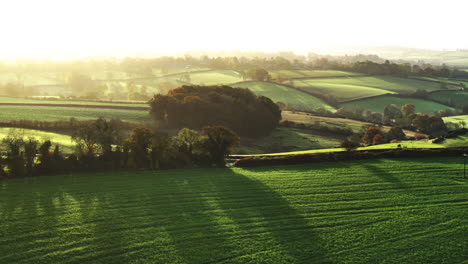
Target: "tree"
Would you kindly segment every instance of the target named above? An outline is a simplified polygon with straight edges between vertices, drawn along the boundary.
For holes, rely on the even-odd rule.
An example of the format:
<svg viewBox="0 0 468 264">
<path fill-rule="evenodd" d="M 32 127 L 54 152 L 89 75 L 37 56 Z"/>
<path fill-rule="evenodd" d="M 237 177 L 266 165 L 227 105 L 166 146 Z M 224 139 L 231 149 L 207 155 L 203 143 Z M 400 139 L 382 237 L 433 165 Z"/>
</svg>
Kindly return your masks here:
<svg viewBox="0 0 468 264">
<path fill-rule="evenodd" d="M 374 138 L 378 135 L 382 135 L 376 138 L 379 143 L 383 139 L 385 138 L 384 134 L 380 128 L 378 127 L 370 127 L 368 128 L 367 128 L 362 139 L 363 143 L 367 145 L 373 145 L 375 141 L 374 142 Z"/>
<path fill-rule="evenodd" d="M 345 140 L 341 143 L 341 147 L 346 149 L 347 152 L 348 150 L 348 152 L 356 149 L 359 145 L 354 143 L 353 142 L 348 140 L 347 138 L 346 140 Z"/>
<path fill-rule="evenodd" d="M 117 145 L 121 143 L 122 136 L 120 130 L 121 122 L 120 120 L 112 119 L 109 121 L 103 118 L 99 118 L 91 125 L 94 130 L 95 136 L 95 142 L 100 146 L 101 150 L 104 154 L 112 152 L 112 145 Z"/>
<path fill-rule="evenodd" d="M 253 68 L 248 71 L 247 74 L 252 80 L 261 81 L 266 81 L 270 80 L 270 76 L 267 70 L 266 70 L 262 68 Z"/>
<path fill-rule="evenodd" d="M 432 116 L 425 114 L 419 114 L 413 119 L 412 124 L 412 126 L 416 128 L 419 132 L 430 134 L 435 136 L 436 135 L 441 135 L 445 133 L 447 129 L 447 128 L 444 122 L 441 117 L 436 116 Z"/>
<path fill-rule="evenodd" d="M 207 126 L 202 129 L 202 134 L 204 138 L 202 145 L 205 150 L 210 154 L 214 162 L 217 167 L 225 167 L 225 157 L 230 154 L 234 152 L 238 147 L 240 143 L 239 137 L 236 133 L 229 129 L 222 126 Z"/>
<path fill-rule="evenodd" d="M 412 118 L 414 116 L 416 107 L 415 106 L 414 104 L 406 104 L 401 107 L 401 111 L 404 117 L 408 118 Z"/>
<path fill-rule="evenodd" d="M 30 138 L 24 142 L 24 153 L 25 165 L 26 175 L 31 176 L 33 171 L 34 160 L 38 151 L 38 146 L 39 142 L 33 138 Z"/>
<path fill-rule="evenodd" d="M 372 142 L 373 145 L 383 144 L 387 142 L 387 141 L 386 137 L 382 134 L 376 134 L 373 139 Z"/>
<path fill-rule="evenodd" d="M 130 137 L 126 141 L 127 147 L 131 151 L 131 155 L 133 158 L 133 162 L 140 168 L 144 167 L 148 167 L 149 163 L 149 153 L 152 143 L 153 137 L 155 136 L 154 132 L 147 128 L 142 127 L 138 127 L 133 129 Z"/>
<path fill-rule="evenodd" d="M 397 127 L 393 127 L 387 132 L 386 137 L 389 141 L 394 140 L 402 140 L 406 138 L 406 136 L 402 129 L 403 128 Z"/>
<path fill-rule="evenodd" d="M 402 113 L 399 108 L 395 105 L 393 104 L 389 104 L 391 105 L 387 105 L 384 110 L 384 116 L 390 119 L 398 119 L 402 117 L 403 116 Z"/>
<path fill-rule="evenodd" d="M 195 149 L 200 142 L 200 135 L 198 131 L 193 130 L 186 128 L 182 128 L 184 129 L 181 129 L 176 137 L 174 137 L 174 141 L 175 145 L 179 148 L 180 151 L 188 155 L 191 160 L 193 160 L 193 153 Z"/>
</svg>

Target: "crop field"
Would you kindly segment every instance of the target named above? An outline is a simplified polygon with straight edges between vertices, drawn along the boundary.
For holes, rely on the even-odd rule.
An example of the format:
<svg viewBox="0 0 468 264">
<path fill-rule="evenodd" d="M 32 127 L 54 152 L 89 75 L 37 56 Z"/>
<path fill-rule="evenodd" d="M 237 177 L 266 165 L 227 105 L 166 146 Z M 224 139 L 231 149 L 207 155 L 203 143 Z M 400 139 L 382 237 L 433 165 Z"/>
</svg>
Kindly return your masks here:
<svg viewBox="0 0 468 264">
<path fill-rule="evenodd" d="M 279 77 L 286 78 L 294 78 L 315 77 L 313 78 L 322 77 L 333 77 L 350 76 L 359 75 L 358 73 L 330 70 L 272 70 L 274 71 L 270 71 L 270 75 L 275 79 Z"/>
<path fill-rule="evenodd" d="M 73 107 L 36 106 L 10 106 L 0 105 L 0 122 L 7 122 L 13 120 L 28 120 L 49 121 L 68 120 L 73 117 L 79 120 L 93 120 L 102 117 L 108 119 L 119 119 L 123 121 L 135 123 L 147 122 L 151 120 L 147 111 L 143 111 L 112 109 L 89 108 Z"/>
<path fill-rule="evenodd" d="M 458 106 L 458 107 L 462 107 L 467 104 L 468 104 L 468 92 L 466 91 L 436 91 L 438 92 L 434 92 L 429 95 L 429 98 L 436 101 L 447 104 L 454 104 Z"/>
<path fill-rule="evenodd" d="M 342 101 L 350 100 L 391 93 L 411 93 L 420 89 L 429 91 L 440 90 L 440 84 L 432 82 L 410 79 L 387 76 L 374 76 L 372 77 L 360 77 L 338 78 L 312 79 L 298 80 L 294 80 L 294 85 L 305 90 L 317 91 L 329 94 Z"/>
<path fill-rule="evenodd" d="M 66 260 L 70 263 L 461 263 L 467 259 L 467 181 L 461 179 L 463 166 L 460 158 L 435 158 L 431 159 L 379 160 L 241 169 L 207 169 L 148 172 L 126 172 L 55 176 L 9 180 L 0 183 L 0 263 L 57 263 Z"/>
<path fill-rule="evenodd" d="M 8 128 L 0 128 L 0 140 L 1 140 L 9 136 L 18 137 L 22 137 L 23 139 L 34 138 L 42 142 L 48 140 L 50 140 L 54 146 L 59 145 L 62 152 L 69 153 L 73 151 L 75 145 L 72 141 L 70 136 L 68 135 L 61 134 L 30 129 Z"/>
<path fill-rule="evenodd" d="M 288 108 L 293 109 L 299 111 L 310 111 L 315 110 L 318 108 L 323 108 L 329 111 L 334 112 L 336 111 L 333 107 L 329 105 L 322 100 L 316 97 L 292 88 L 285 86 L 273 83 L 265 82 L 243 82 L 241 83 L 233 84 L 232 87 L 248 88 L 256 94 L 268 97 L 275 102 L 279 101 L 286 104 Z"/>
<path fill-rule="evenodd" d="M 388 95 L 386 96 L 380 96 L 371 98 L 348 102 L 340 104 L 341 107 L 354 108 L 360 108 L 367 109 L 373 112 L 383 112 L 386 106 L 390 104 L 394 104 L 400 107 L 406 104 L 414 104 L 416 107 L 416 112 L 429 113 L 434 113 L 440 110 L 454 110 L 453 108 L 442 104 L 431 101 L 415 98 L 404 98 Z"/>
<path fill-rule="evenodd" d="M 273 130 L 271 134 L 265 137 L 258 139 L 253 139 L 243 138 L 241 141 L 241 145 L 239 153 L 248 154 L 255 154 L 275 152 L 292 151 L 316 149 L 338 147 L 345 137 L 339 137 L 315 133 L 309 130 L 303 129 L 290 128 L 280 127 Z"/>
</svg>

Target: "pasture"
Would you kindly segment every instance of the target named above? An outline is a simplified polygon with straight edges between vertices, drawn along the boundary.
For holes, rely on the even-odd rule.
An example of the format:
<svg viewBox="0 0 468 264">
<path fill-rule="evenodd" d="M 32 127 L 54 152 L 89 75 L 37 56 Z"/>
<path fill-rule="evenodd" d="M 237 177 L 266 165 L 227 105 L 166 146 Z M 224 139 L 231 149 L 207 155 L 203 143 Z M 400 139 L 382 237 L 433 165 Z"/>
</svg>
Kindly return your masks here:
<svg viewBox="0 0 468 264">
<path fill-rule="evenodd" d="M 369 76 L 367 77 L 332 78 L 316 79 L 306 79 L 294 80 L 294 85 L 306 91 L 316 91 L 334 96 L 336 98 L 341 101 L 353 100 L 356 99 L 385 94 L 400 93 L 406 94 L 415 92 L 419 89 L 429 91 L 440 90 L 440 84 L 433 82 L 411 79 L 388 76 Z"/>
<path fill-rule="evenodd" d="M 467 181 L 461 179 L 462 167 L 461 158 L 450 158 L 378 160 L 240 169 L 210 169 L 104 173 L 52 176 L 7 180 L 0 183 L 0 263 L 56 263 L 65 261 L 71 263 L 461 263 L 467 259 Z"/>
<path fill-rule="evenodd" d="M 454 110 L 454 108 L 432 101 L 415 98 L 406 98 L 388 95 L 381 96 L 375 97 L 342 103 L 341 102 L 340 107 L 353 108 L 361 108 L 369 110 L 373 112 L 383 112 L 386 106 L 390 104 L 394 104 L 400 107 L 406 104 L 414 104 L 416 107 L 416 112 L 423 113 L 434 113 L 440 110 Z"/>
<path fill-rule="evenodd" d="M 108 102 L 92 101 L 70 100 L 65 100 L 43 99 L 31 99 L 27 98 L 9 97 L 0 97 L 0 105 L 3 104 L 13 103 L 16 104 L 43 104 L 58 105 L 56 104 L 63 105 L 69 104 L 73 105 L 94 106 L 119 106 L 126 107 L 124 106 L 135 107 L 149 107 L 147 103 L 134 103 Z"/>
<path fill-rule="evenodd" d="M 26 120 L 49 121 L 69 120 L 72 117 L 78 120 L 94 120 L 100 117 L 108 119 L 119 119 L 126 122 L 136 123 L 149 122 L 150 118 L 147 111 L 124 110 L 118 109 L 85 108 L 83 107 L 67 107 L 45 106 L 12 106 L 0 105 L 0 122 L 6 122 L 14 120 Z"/>
<path fill-rule="evenodd" d="M 465 127 L 468 127 L 467 125 L 468 123 L 468 115 L 459 115 L 457 116 L 443 117 L 444 122 L 447 123 L 451 122 L 452 123 L 458 123 L 463 122 L 465 123 Z"/>
<path fill-rule="evenodd" d="M 6 128 L 2 127 L 0 130 L 0 140 L 1 140 L 9 136 L 22 138 L 26 140 L 29 138 L 34 138 L 42 143 L 43 141 L 50 140 L 53 146 L 59 145 L 62 152 L 69 153 L 73 152 L 75 145 L 72 141 L 70 136 L 68 135 L 61 134 L 49 132 L 38 130 L 29 129 L 11 128 Z"/>
<path fill-rule="evenodd" d="M 304 92 L 289 87 L 274 83 L 264 82 L 257 82 L 253 81 L 251 82 L 244 82 L 231 85 L 234 87 L 245 88 L 249 88 L 253 92 L 258 95 L 266 96 L 271 99 L 275 102 L 281 102 L 286 104 L 288 109 L 291 109 L 299 111 L 312 111 L 318 108 L 323 108 L 331 112 L 337 111 L 331 106 L 326 103 L 322 100 L 314 96 L 308 94 Z"/>
<path fill-rule="evenodd" d="M 438 91 L 430 94 L 429 97 L 431 99 L 440 102 L 444 104 L 453 104 L 459 107 L 463 107 L 464 105 L 468 104 L 468 92 L 466 91 Z"/>
<path fill-rule="evenodd" d="M 314 78 L 329 77 L 336 77 L 349 76 L 360 75 L 357 73 L 343 71 L 331 70 L 274 70 L 269 72 L 273 79 L 277 79 L 278 77 L 285 78 L 301 78 L 310 77 Z"/>
<path fill-rule="evenodd" d="M 239 82 L 244 80 L 239 72 L 232 70 L 213 70 L 211 71 L 206 71 L 190 73 L 183 73 L 189 75 L 190 80 L 187 80 L 188 83 L 199 85 L 214 85 L 229 84 Z M 177 76 L 179 75 L 174 75 L 170 77 L 173 78 L 180 79 L 183 75 Z"/>
</svg>

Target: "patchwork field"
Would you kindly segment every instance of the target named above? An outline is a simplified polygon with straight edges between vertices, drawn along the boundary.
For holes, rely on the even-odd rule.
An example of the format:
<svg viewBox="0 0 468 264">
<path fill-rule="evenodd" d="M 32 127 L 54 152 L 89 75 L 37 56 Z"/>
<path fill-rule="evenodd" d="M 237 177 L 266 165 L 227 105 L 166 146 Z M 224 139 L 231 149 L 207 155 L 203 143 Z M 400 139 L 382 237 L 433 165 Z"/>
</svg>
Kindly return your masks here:
<svg viewBox="0 0 468 264">
<path fill-rule="evenodd" d="M 209 169 L 145 172 L 52 176 L 1 181 L 0 198 L 0 263 L 56 263 L 65 261 L 73 263 L 461 263 L 467 259 L 467 197 L 468 187 L 466 181 L 460 179 L 463 167 L 459 158 L 433 158 L 435 159 L 381 160 L 243 169 Z"/>
<path fill-rule="evenodd" d="M 355 108 L 360 108 L 367 109 L 373 112 L 383 112 L 386 106 L 390 104 L 394 104 L 400 107 L 406 104 L 414 104 L 416 107 L 416 112 L 429 113 L 434 113 L 440 110 L 454 110 L 454 108 L 438 103 L 431 101 L 421 99 L 413 98 L 405 98 L 388 95 L 384 95 L 386 96 L 381 96 L 365 99 L 355 101 L 347 102 L 340 104 L 340 107 Z"/>
<path fill-rule="evenodd" d="M 107 119 L 119 119 L 123 121 L 135 123 L 146 122 L 151 121 L 148 112 L 144 111 L 125 110 L 115 109 L 84 108 L 80 107 L 65 107 L 43 106 L 10 106 L 0 105 L 0 122 L 5 122 L 13 120 L 30 120 L 47 121 L 68 120 L 73 117 L 79 120 L 93 120 L 99 117 L 103 117 Z"/>
<path fill-rule="evenodd" d="M 430 94 L 429 97 L 433 100 L 443 103 L 448 104 L 454 104 L 459 107 L 463 107 L 464 105 L 468 104 L 468 92 L 466 91 L 438 91 Z"/>
<path fill-rule="evenodd" d="M 439 82 L 452 85 L 457 86 L 463 85 L 468 86 L 468 80 L 457 80 L 448 78 L 436 77 L 410 77 L 412 78 L 420 80 L 425 80 L 430 81 Z"/>
<path fill-rule="evenodd" d="M 359 75 L 358 73 L 330 70 L 274 70 L 269 72 L 273 79 L 277 79 L 278 77 L 285 78 L 296 78 L 313 77 L 317 78 L 318 77 L 335 77 L 350 76 Z"/>
<path fill-rule="evenodd" d="M 282 102 L 286 104 L 288 108 L 293 109 L 299 111 L 312 111 L 318 108 L 323 108 L 329 111 L 334 112 L 336 111 L 333 107 L 329 105 L 322 100 L 316 97 L 292 88 L 285 86 L 273 83 L 265 82 L 243 82 L 241 83 L 234 84 L 231 86 L 242 88 L 248 88 L 256 94 L 268 97 L 275 102 Z"/>
<path fill-rule="evenodd" d="M 43 104 L 58 105 L 56 104 L 63 105 L 68 104 L 72 105 L 95 106 L 121 106 L 126 107 L 124 106 L 133 107 L 150 107 L 145 103 L 131 103 L 109 102 L 88 101 L 68 100 L 63 100 L 41 99 L 30 99 L 26 98 L 6 97 L 0 97 L 0 104 L 6 104 L 10 103 L 15 104 Z"/>
<path fill-rule="evenodd" d="M 335 78 L 294 80 L 294 85 L 306 91 L 317 91 L 331 95 L 342 101 L 357 99 L 372 96 L 393 93 L 411 93 L 420 89 L 429 91 L 440 90 L 440 84 L 432 82 L 388 76 L 373 76 L 371 77 L 361 77 Z"/>
</svg>

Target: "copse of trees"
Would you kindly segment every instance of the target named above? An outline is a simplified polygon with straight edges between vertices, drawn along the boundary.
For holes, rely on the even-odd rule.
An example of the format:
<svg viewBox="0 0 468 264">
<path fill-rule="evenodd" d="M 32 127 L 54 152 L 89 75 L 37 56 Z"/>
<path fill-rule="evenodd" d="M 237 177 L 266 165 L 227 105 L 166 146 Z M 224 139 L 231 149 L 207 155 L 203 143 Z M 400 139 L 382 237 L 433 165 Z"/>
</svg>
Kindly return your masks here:
<svg viewBox="0 0 468 264">
<path fill-rule="evenodd" d="M 183 86 L 172 90 L 166 95 L 155 95 L 150 101 L 150 113 L 158 128 L 183 128 L 200 129 L 205 126 L 212 125 L 220 125 L 231 129 L 237 133 L 244 136 L 258 137 L 269 134 L 273 129 L 277 127 L 281 118 L 281 111 L 277 105 L 267 97 L 261 96 L 257 96 L 248 89 L 240 88 L 234 88 L 227 86 Z"/>
</svg>

